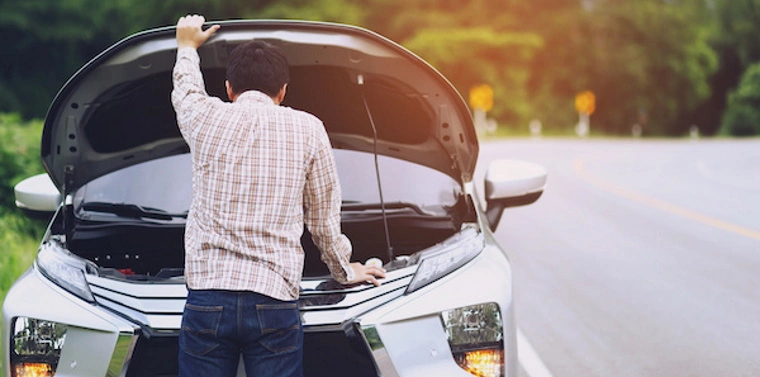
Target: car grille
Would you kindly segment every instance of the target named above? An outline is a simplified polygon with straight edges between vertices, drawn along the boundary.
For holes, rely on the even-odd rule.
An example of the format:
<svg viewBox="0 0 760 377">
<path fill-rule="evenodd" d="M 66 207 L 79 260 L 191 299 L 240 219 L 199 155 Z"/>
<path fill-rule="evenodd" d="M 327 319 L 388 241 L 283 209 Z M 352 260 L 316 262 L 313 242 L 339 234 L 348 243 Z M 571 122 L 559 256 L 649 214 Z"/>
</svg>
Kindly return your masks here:
<svg viewBox="0 0 760 377">
<path fill-rule="evenodd" d="M 300 304 L 304 328 L 304 366 L 305 376 L 328 376 L 332 377 L 351 376 L 377 376 L 377 369 L 374 363 L 369 346 L 354 325 L 356 317 L 402 295 L 412 279 L 416 267 L 388 272 L 386 280 L 381 287 L 364 286 L 344 287 L 331 280 L 305 280 L 302 285 Z M 128 365 L 127 377 L 177 376 L 178 333 L 187 292 L 183 282 L 163 283 L 134 282 L 94 276 L 87 276 L 97 303 L 111 311 L 136 323 L 142 328 Z"/>
<path fill-rule="evenodd" d="M 350 328 L 346 331 L 338 329 L 330 331 L 306 331 L 304 339 L 304 377 L 378 377 L 369 349 L 357 335 L 353 329 Z M 177 376 L 178 338 L 177 334 L 148 333 L 141 335 L 134 350 L 127 372 L 126 377 L 162 377 Z"/>
<path fill-rule="evenodd" d="M 144 332 L 138 340 L 128 367 L 126 377 L 166 377 L 178 375 L 178 334 L 160 334 Z"/>
<path fill-rule="evenodd" d="M 306 332 L 304 338 L 304 376 L 353 377 L 374 376 L 378 375 L 368 347 L 353 328 L 346 331 Z"/>
</svg>

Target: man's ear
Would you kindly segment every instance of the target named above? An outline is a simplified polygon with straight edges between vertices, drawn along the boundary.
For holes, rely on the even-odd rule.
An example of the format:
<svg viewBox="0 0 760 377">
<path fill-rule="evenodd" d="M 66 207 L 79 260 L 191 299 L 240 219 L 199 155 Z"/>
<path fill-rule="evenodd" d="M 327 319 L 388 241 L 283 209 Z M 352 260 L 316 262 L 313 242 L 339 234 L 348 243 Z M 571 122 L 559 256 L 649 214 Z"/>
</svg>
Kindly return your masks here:
<svg viewBox="0 0 760 377">
<path fill-rule="evenodd" d="M 282 87 L 278 93 L 277 98 L 276 96 L 275 100 L 278 105 L 283 102 L 284 98 L 286 94 L 287 88 L 288 83 L 285 83 Z"/>
<path fill-rule="evenodd" d="M 236 100 L 237 96 L 232 89 L 231 85 L 228 80 L 225 80 L 225 86 L 227 95 L 229 99 L 233 102 Z"/>
</svg>

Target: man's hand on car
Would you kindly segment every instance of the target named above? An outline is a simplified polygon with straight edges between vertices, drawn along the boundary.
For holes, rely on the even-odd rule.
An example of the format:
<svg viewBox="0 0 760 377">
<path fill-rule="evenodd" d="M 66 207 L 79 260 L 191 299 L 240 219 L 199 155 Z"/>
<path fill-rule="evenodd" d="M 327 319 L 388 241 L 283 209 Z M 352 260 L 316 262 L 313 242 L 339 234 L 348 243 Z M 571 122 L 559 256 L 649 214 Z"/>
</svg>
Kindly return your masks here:
<svg viewBox="0 0 760 377">
<path fill-rule="evenodd" d="M 376 278 L 384 278 L 386 270 L 381 267 L 370 265 L 369 266 L 358 262 L 350 263 L 350 267 L 354 270 L 354 279 L 348 282 L 348 284 L 362 283 L 365 282 L 371 283 L 376 286 L 380 286 L 382 284 Z"/>
<path fill-rule="evenodd" d="M 178 48 L 189 47 L 196 49 L 199 47 L 221 27 L 218 25 L 214 25 L 203 31 L 201 28 L 205 21 L 205 17 L 198 15 L 187 15 L 179 19 L 176 28 L 176 37 Z"/>
</svg>

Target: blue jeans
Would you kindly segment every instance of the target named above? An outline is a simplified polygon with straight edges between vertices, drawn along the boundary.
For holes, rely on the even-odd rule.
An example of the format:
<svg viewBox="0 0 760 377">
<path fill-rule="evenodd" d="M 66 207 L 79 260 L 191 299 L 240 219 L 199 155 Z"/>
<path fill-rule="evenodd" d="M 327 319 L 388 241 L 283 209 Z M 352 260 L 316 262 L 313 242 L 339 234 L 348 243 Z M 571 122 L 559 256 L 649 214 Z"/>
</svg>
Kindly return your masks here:
<svg viewBox="0 0 760 377">
<path fill-rule="evenodd" d="M 179 357 L 179 377 L 186 377 L 232 377 L 236 375 L 241 354 L 248 377 L 301 377 L 303 373 L 303 332 L 297 301 L 281 301 L 253 292 L 209 290 L 190 290 L 185 307 L 179 339 L 180 348 Z"/>
</svg>

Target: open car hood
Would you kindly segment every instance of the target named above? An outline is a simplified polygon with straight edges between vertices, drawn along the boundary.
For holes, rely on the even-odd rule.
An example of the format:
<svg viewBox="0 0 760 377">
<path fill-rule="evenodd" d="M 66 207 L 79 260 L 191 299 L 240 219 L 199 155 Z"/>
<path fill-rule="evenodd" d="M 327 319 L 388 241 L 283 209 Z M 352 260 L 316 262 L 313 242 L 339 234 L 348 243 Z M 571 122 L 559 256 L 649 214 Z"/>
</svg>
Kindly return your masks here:
<svg viewBox="0 0 760 377">
<path fill-rule="evenodd" d="M 423 60 L 397 44 L 373 32 L 353 26 L 316 22 L 259 20 L 218 22 L 223 26 L 199 51 L 207 93 L 226 99 L 224 88 L 225 69 L 229 54 L 236 45 L 251 39 L 261 39 L 281 47 L 290 64 L 291 79 L 284 105 L 310 112 L 323 120 L 334 148 L 368 151 L 412 161 L 441 171 L 461 182 L 470 181 L 477 161 L 478 143 L 470 113 L 461 96 L 443 76 Z M 176 126 L 176 116 L 170 101 L 171 73 L 176 57 L 175 28 L 169 27 L 135 34 L 117 43 L 93 59 L 70 78 L 53 101 L 45 121 L 42 142 L 43 164 L 57 187 L 68 193 L 109 172 L 148 160 L 189 151 Z"/>
</svg>

